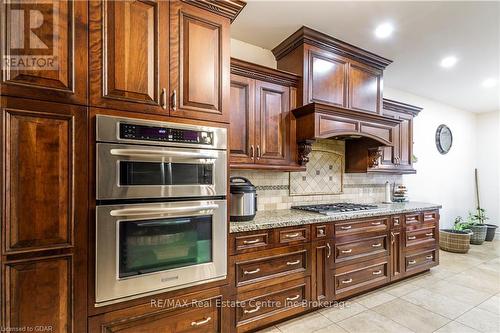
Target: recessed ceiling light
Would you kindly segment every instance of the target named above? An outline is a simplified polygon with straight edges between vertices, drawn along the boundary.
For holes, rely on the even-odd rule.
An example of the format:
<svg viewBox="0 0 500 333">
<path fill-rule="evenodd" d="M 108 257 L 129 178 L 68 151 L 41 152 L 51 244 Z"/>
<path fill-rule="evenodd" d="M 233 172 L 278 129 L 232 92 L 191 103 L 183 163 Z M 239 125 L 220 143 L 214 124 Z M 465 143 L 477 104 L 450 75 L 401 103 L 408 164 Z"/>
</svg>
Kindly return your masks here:
<svg viewBox="0 0 500 333">
<path fill-rule="evenodd" d="M 384 23 L 377 26 L 374 33 L 377 38 L 383 39 L 388 37 L 393 33 L 394 29 L 393 25 L 390 23 Z"/>
<path fill-rule="evenodd" d="M 454 66 L 457 63 L 458 59 L 454 56 L 448 56 L 444 58 L 441 61 L 440 65 L 445 68 L 450 68 Z"/>
<path fill-rule="evenodd" d="M 487 78 L 489 79 L 485 79 L 482 83 L 482 86 L 488 88 L 496 86 L 497 82 L 498 81 L 494 78 Z"/>
</svg>

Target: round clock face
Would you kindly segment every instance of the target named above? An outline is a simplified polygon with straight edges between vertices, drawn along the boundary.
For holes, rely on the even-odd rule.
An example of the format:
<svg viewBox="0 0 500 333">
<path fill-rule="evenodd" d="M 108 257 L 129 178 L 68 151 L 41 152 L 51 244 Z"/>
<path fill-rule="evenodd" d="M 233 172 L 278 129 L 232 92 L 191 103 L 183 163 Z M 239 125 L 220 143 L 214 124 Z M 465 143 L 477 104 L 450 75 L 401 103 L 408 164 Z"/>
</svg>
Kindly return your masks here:
<svg viewBox="0 0 500 333">
<path fill-rule="evenodd" d="M 453 138 L 451 130 L 445 125 L 441 125 L 437 128 L 436 135 L 436 144 L 438 151 L 442 154 L 444 154 L 448 153 L 451 148 L 453 140 Z"/>
</svg>

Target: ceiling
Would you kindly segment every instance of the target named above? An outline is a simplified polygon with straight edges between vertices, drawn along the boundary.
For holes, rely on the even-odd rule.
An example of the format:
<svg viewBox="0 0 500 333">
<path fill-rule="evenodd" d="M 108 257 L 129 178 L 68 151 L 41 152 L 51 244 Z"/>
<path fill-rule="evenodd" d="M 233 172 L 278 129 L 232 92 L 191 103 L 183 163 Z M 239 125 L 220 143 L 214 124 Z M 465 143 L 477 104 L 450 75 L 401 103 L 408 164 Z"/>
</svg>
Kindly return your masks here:
<svg viewBox="0 0 500 333">
<path fill-rule="evenodd" d="M 417 2 L 402 1 L 396 2 L 279 1 L 250 1 L 232 25 L 232 37 L 270 50 L 303 25 L 315 29 L 393 60 L 384 73 L 384 85 L 440 101 L 464 110 L 476 112 L 500 111 L 500 2 L 429 2 L 425 1 Z M 390 22 L 394 25 L 395 31 L 388 39 L 380 40 L 374 36 L 374 27 L 385 22 Z M 447 69 L 440 67 L 441 58 L 451 55 L 458 57 L 458 62 L 453 68 Z M 498 80 L 496 87 L 486 88 L 481 85 L 484 80 L 492 77 Z"/>
</svg>

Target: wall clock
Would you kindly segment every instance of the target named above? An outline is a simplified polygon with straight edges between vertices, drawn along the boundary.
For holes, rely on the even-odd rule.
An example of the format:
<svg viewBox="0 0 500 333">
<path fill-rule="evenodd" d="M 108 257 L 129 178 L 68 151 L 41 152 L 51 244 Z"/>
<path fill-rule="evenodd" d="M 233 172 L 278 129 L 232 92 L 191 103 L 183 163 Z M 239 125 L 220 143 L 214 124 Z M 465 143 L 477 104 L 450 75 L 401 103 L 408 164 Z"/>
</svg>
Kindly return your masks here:
<svg viewBox="0 0 500 333">
<path fill-rule="evenodd" d="M 447 154 L 451 148 L 453 140 L 452 132 L 451 131 L 449 127 L 443 124 L 439 125 L 436 131 L 436 144 L 438 151 L 442 154 Z"/>
</svg>

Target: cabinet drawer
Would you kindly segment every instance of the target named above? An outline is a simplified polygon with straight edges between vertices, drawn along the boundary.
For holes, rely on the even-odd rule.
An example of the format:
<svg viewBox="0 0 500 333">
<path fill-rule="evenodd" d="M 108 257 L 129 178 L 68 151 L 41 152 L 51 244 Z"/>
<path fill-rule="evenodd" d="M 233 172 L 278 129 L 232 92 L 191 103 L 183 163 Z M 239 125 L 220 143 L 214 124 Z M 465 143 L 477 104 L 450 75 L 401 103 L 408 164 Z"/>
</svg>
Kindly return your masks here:
<svg viewBox="0 0 500 333">
<path fill-rule="evenodd" d="M 373 219 L 361 221 L 343 222 L 335 224 L 335 235 L 338 236 L 351 235 L 361 233 L 370 232 L 383 231 L 387 230 L 388 226 L 388 218 L 380 218 L 376 219 Z"/>
<path fill-rule="evenodd" d="M 404 222 L 406 227 L 417 225 L 419 225 L 422 221 L 422 215 L 419 213 L 416 213 L 412 214 L 406 214 L 404 217 Z"/>
<path fill-rule="evenodd" d="M 389 269 L 387 257 L 376 259 L 370 261 L 366 261 L 362 263 L 343 267 L 335 270 L 335 295 L 340 298 L 360 292 L 388 282 L 389 280 Z"/>
<path fill-rule="evenodd" d="M 402 224 L 402 217 L 399 215 L 395 216 L 392 216 L 391 221 L 391 228 L 399 228 Z"/>
<path fill-rule="evenodd" d="M 430 227 L 426 227 L 412 230 L 406 232 L 405 246 L 408 247 L 427 246 L 431 245 L 436 242 L 436 228 L 432 226 Z"/>
<path fill-rule="evenodd" d="M 335 245 L 335 262 L 338 263 L 350 260 L 364 258 L 371 255 L 383 253 L 388 254 L 387 234 L 382 236 L 364 238 L 360 240 L 353 241 L 344 243 L 339 243 Z"/>
<path fill-rule="evenodd" d="M 305 226 L 303 227 L 288 228 L 286 229 L 278 230 L 278 240 L 279 244 L 299 243 L 303 243 L 309 241 L 309 231 L 310 226 Z"/>
<path fill-rule="evenodd" d="M 275 312 L 281 309 L 300 306 L 302 301 L 306 299 L 306 293 L 308 289 L 305 282 L 300 281 L 292 286 L 283 287 L 281 284 L 269 289 L 264 292 L 260 289 L 261 294 L 248 299 L 239 299 L 237 311 L 237 322 L 239 323 L 244 322 L 256 317 L 272 315 L 272 312 Z"/>
<path fill-rule="evenodd" d="M 438 263 L 437 253 L 437 249 L 431 249 L 411 254 L 405 254 L 405 268 L 406 272 L 415 272 L 422 271 L 434 266 Z"/>
<path fill-rule="evenodd" d="M 432 223 L 436 224 L 439 218 L 439 214 L 438 211 L 428 211 L 423 213 L 423 222 L 426 223 Z"/>
<path fill-rule="evenodd" d="M 279 276 L 302 271 L 305 271 L 307 267 L 307 250 L 299 250 L 299 251 L 250 260 L 246 261 L 236 262 L 236 272 L 237 286 L 259 281 L 269 279 Z"/>
<path fill-rule="evenodd" d="M 240 253 L 252 251 L 260 250 L 264 249 L 270 245 L 270 241 L 269 232 L 265 231 L 256 234 L 236 236 L 234 238 L 234 243 L 235 253 Z"/>
</svg>

